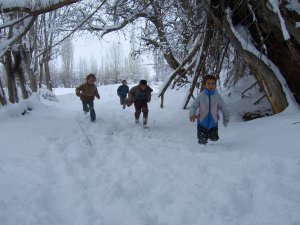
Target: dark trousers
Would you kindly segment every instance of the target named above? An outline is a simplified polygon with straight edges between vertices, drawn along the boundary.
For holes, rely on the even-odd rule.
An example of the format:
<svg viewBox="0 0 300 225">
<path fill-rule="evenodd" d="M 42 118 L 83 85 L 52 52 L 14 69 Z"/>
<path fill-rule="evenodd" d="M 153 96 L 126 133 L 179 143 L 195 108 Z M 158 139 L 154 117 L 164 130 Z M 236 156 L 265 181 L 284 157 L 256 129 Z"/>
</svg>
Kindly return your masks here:
<svg viewBox="0 0 300 225">
<path fill-rule="evenodd" d="M 141 112 L 143 112 L 143 119 L 147 121 L 148 115 L 148 105 L 146 101 L 136 101 L 134 102 L 135 110 L 136 110 L 135 113 L 135 118 L 138 119 L 139 119 Z"/>
<path fill-rule="evenodd" d="M 203 127 L 198 125 L 197 130 L 198 143 L 201 144 L 206 144 L 208 141 L 208 139 L 212 141 L 217 141 L 219 139 L 218 132 L 218 127 L 216 127 L 209 129 Z"/>
<path fill-rule="evenodd" d="M 94 109 L 94 105 L 93 101 L 88 102 L 84 101 L 82 101 L 83 109 L 84 112 L 90 112 L 90 115 L 91 121 L 95 121 L 96 117 L 95 111 Z"/>
<path fill-rule="evenodd" d="M 122 105 L 126 104 L 126 96 L 119 96 L 120 98 L 120 104 Z"/>
</svg>

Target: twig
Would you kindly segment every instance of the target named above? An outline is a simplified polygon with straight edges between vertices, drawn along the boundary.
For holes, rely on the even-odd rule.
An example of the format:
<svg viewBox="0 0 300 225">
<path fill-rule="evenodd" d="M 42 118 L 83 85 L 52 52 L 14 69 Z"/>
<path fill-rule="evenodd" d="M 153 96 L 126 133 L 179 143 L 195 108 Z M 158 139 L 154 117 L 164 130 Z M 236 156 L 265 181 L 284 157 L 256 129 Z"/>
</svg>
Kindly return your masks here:
<svg viewBox="0 0 300 225">
<path fill-rule="evenodd" d="M 265 96 L 266 98 L 266 95 L 263 95 L 263 96 L 253 103 L 255 105 L 259 103 Z"/>
<path fill-rule="evenodd" d="M 91 141 L 86 134 L 80 124 L 78 120 L 76 120 L 78 125 L 79 126 L 87 141 L 90 146 L 92 146 L 92 142 Z"/>
<path fill-rule="evenodd" d="M 258 82 L 257 81 L 245 90 L 242 92 L 242 98 L 247 97 L 244 95 L 245 93 L 246 92 L 254 87 L 255 87 Z"/>
</svg>

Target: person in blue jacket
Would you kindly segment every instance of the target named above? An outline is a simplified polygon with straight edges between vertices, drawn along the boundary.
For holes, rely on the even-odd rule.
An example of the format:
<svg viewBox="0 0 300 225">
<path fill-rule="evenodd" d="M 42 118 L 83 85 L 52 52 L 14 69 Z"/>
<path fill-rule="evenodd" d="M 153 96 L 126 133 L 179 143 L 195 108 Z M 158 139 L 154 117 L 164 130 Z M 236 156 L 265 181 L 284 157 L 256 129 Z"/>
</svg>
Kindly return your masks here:
<svg viewBox="0 0 300 225">
<path fill-rule="evenodd" d="M 204 90 L 201 92 L 199 94 L 191 106 L 189 112 L 190 121 L 193 122 L 197 119 L 197 135 L 199 144 L 206 144 L 208 141 L 208 139 L 212 141 L 217 141 L 219 138 L 218 134 L 218 130 L 219 110 L 221 110 L 223 117 L 223 126 L 227 127 L 229 120 L 229 112 L 221 96 L 216 89 L 216 78 L 211 75 L 206 75 L 204 78 Z"/>
<path fill-rule="evenodd" d="M 125 109 L 126 105 L 126 101 L 127 95 L 129 91 L 129 87 L 127 86 L 127 82 L 128 81 L 124 80 L 122 81 L 122 85 L 119 86 L 117 90 L 117 93 L 120 99 L 120 104 L 123 105 L 123 109 Z"/>
</svg>

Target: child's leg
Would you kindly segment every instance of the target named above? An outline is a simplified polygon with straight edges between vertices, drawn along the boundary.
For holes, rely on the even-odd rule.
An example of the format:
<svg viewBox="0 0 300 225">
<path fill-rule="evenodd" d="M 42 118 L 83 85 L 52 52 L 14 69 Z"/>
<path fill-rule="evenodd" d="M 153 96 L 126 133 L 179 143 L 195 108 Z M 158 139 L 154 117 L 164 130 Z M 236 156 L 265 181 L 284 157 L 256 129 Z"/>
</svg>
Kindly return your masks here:
<svg viewBox="0 0 300 225">
<path fill-rule="evenodd" d="M 217 141 L 219 139 L 218 132 L 218 127 L 216 127 L 211 129 L 210 128 L 209 135 L 209 139 L 212 141 Z"/>
<path fill-rule="evenodd" d="M 207 144 L 209 134 L 208 136 L 208 130 L 201 126 L 199 126 L 197 127 L 197 131 L 198 143 L 201 144 Z"/>
<path fill-rule="evenodd" d="M 147 125 L 148 115 L 149 109 L 148 111 L 148 106 L 147 102 L 142 105 L 143 119 L 143 125 Z"/>
<path fill-rule="evenodd" d="M 126 106 L 126 96 L 121 96 L 120 99 L 120 104 L 123 105 L 124 110 Z"/>
<path fill-rule="evenodd" d="M 135 110 L 135 117 L 136 123 L 138 121 L 141 113 L 142 107 L 141 108 L 141 103 L 139 102 L 135 102 L 134 104 L 136 112 Z"/>
<path fill-rule="evenodd" d="M 84 112 L 89 112 L 89 110 L 88 103 L 84 101 L 82 101 L 83 109 Z"/>
<path fill-rule="evenodd" d="M 91 121 L 95 121 L 96 117 L 96 114 L 95 113 L 93 101 L 92 101 L 88 103 L 90 111 L 90 115 Z"/>
<path fill-rule="evenodd" d="M 124 97 L 120 95 L 120 105 L 123 105 L 124 103 L 125 98 Z"/>
</svg>

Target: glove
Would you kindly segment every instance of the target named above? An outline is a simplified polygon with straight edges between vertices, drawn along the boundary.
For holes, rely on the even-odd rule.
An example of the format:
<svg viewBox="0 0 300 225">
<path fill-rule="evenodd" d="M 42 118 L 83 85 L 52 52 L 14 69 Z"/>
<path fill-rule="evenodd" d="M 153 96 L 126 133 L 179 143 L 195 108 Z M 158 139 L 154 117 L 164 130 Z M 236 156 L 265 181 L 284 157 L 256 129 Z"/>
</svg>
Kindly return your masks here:
<svg viewBox="0 0 300 225">
<path fill-rule="evenodd" d="M 133 103 L 133 102 L 127 99 L 126 102 L 127 107 L 130 107 Z"/>
<path fill-rule="evenodd" d="M 80 97 L 81 97 L 81 94 L 80 93 L 76 93 L 77 96 Z"/>
<path fill-rule="evenodd" d="M 193 122 L 197 119 L 197 116 L 196 115 L 192 115 L 190 118 L 190 121 Z"/>
<path fill-rule="evenodd" d="M 228 126 L 229 120 L 224 120 L 223 118 L 223 124 L 225 128 Z"/>
</svg>

